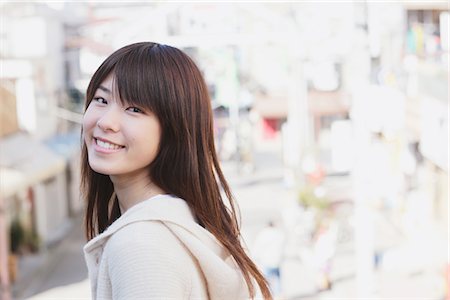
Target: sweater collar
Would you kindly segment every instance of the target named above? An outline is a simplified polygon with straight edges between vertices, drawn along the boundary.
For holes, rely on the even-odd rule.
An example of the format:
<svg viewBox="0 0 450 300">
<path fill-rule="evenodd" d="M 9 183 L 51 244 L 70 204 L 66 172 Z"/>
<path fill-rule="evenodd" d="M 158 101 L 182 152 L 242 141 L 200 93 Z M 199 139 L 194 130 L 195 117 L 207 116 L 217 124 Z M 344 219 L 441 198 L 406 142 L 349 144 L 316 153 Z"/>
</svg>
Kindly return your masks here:
<svg viewBox="0 0 450 300">
<path fill-rule="evenodd" d="M 218 255 L 224 258 L 228 257 L 213 235 L 198 224 L 194 214 L 188 205 L 184 200 L 173 195 L 165 194 L 160 194 L 136 204 L 130 208 L 107 228 L 106 230 L 89 241 L 84 247 L 84 252 L 89 253 L 104 245 L 110 236 L 128 224 L 141 221 L 161 221 L 174 224 L 182 227 L 188 231 L 210 247 Z"/>
<path fill-rule="evenodd" d="M 206 230 L 197 223 L 194 215 L 185 201 L 177 197 L 170 195 L 158 195 L 135 205 L 128 210 L 102 233 L 88 242 L 84 248 L 85 255 L 88 262 L 97 259 L 101 253 L 105 244 L 111 235 L 130 223 L 142 221 L 162 221 L 167 227 L 183 244 L 195 258 L 201 269 L 205 277 L 209 295 L 214 299 L 248 299 L 248 292 L 240 270 L 236 263 L 232 257 L 210 232 Z M 90 275 L 93 287 L 96 286 L 97 269 L 93 266 L 90 270 Z"/>
</svg>

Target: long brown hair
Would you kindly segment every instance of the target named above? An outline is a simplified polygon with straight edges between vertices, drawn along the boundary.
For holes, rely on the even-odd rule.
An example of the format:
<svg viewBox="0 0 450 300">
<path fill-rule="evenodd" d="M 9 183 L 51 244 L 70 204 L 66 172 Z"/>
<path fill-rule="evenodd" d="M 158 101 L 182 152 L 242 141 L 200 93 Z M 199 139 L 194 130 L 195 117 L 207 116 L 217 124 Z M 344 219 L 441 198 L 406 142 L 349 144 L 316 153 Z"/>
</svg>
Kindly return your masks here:
<svg viewBox="0 0 450 300">
<path fill-rule="evenodd" d="M 213 133 L 213 121 L 209 94 L 201 73 L 193 61 L 179 49 L 165 45 L 148 42 L 143 42 L 126 46 L 116 51 L 105 60 L 93 75 L 87 90 L 85 109 L 87 108 L 99 86 L 109 74 L 113 74 L 119 98 L 127 103 L 148 109 L 158 116 L 162 130 L 159 152 L 148 168 L 150 179 L 163 190 L 185 200 L 194 212 L 200 225 L 212 233 L 231 254 L 240 268 L 247 284 L 251 297 L 255 296 L 255 290 L 251 280 L 256 280 L 265 299 L 272 299 L 267 282 L 254 263 L 247 255 L 240 242 L 240 232 L 233 195 L 221 170 L 215 149 Z M 82 151 L 82 190 L 87 201 L 85 227 L 87 239 L 91 239 L 103 231 L 121 215 L 113 185 L 109 177 L 93 171 L 89 165 L 86 146 L 83 142 Z M 228 209 L 223 200 L 221 188 L 229 203 Z"/>
</svg>

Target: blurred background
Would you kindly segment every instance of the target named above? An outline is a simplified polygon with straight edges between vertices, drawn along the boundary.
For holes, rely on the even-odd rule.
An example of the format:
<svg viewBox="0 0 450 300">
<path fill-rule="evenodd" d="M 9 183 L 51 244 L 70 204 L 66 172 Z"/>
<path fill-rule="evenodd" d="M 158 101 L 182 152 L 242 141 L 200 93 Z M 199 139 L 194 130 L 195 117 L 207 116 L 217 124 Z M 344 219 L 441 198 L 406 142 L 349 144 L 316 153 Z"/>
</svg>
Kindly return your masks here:
<svg viewBox="0 0 450 300">
<path fill-rule="evenodd" d="M 0 6 L 0 273 L 2 299 L 82 299 L 91 297 L 82 251 L 85 242 L 82 230 L 83 204 L 79 191 L 80 125 L 86 88 L 92 74 L 107 56 L 124 45 L 139 41 L 153 41 L 178 47 L 191 56 L 200 67 L 208 85 L 214 110 L 217 151 L 240 208 L 243 238 L 250 254 L 267 275 L 277 299 L 449 299 L 448 119 L 449 115 L 449 5 L 447 1 L 391 1 L 261 3 L 175 2 L 25 2 L 1 1 Z"/>
</svg>

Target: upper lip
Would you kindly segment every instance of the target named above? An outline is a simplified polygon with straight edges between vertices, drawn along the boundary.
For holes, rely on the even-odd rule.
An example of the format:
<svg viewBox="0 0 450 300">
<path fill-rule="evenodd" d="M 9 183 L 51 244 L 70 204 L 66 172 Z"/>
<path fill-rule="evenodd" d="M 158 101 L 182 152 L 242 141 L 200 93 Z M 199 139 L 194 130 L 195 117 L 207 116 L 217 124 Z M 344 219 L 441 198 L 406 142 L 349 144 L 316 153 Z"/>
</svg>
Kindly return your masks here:
<svg viewBox="0 0 450 300">
<path fill-rule="evenodd" d="M 104 138 L 94 136 L 94 140 L 95 139 L 105 142 L 116 145 L 121 146 L 123 147 L 124 146 L 120 144 L 109 140 Z"/>
</svg>

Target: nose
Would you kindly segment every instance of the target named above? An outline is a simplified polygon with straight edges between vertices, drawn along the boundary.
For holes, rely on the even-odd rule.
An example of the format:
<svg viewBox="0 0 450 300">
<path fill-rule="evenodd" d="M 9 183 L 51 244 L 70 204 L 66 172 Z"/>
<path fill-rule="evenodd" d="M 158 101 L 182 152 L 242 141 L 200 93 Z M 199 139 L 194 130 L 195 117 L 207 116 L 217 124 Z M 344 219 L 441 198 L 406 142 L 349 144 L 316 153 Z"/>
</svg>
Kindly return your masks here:
<svg viewBox="0 0 450 300">
<path fill-rule="evenodd" d="M 101 130 L 107 132 L 107 131 L 118 132 L 120 129 L 120 112 L 116 107 L 112 106 L 99 118 L 96 124 Z"/>
</svg>

